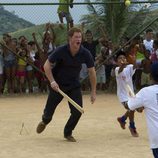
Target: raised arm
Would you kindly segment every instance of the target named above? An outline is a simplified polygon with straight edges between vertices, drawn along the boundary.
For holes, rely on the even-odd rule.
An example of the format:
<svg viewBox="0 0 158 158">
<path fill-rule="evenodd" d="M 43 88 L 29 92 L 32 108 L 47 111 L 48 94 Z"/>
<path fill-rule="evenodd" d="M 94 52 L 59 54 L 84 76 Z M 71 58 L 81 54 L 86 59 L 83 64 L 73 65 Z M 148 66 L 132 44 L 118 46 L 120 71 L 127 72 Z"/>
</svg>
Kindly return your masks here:
<svg viewBox="0 0 158 158">
<path fill-rule="evenodd" d="M 86 41 L 85 40 L 85 32 L 84 34 L 85 28 L 85 23 L 83 21 L 81 24 L 82 37 L 82 42 Z"/>
<path fill-rule="evenodd" d="M 55 43 L 56 39 L 56 35 L 54 29 L 54 24 L 50 24 L 51 35 L 53 40 L 53 42 L 52 40 L 53 44 Z"/>
<path fill-rule="evenodd" d="M 32 33 L 32 36 L 35 43 L 38 51 L 41 52 L 42 51 L 37 41 L 35 33 Z"/>
</svg>

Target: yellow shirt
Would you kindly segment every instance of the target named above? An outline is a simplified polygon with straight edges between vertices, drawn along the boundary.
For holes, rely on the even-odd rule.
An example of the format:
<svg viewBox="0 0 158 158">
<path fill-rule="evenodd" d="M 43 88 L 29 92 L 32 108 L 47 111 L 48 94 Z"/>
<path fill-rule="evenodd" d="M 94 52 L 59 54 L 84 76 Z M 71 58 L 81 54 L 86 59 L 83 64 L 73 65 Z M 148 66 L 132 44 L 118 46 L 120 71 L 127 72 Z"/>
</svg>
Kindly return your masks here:
<svg viewBox="0 0 158 158">
<path fill-rule="evenodd" d="M 26 66 L 27 64 L 27 62 L 26 62 L 20 58 L 18 60 L 18 65 Z M 26 60 L 26 57 L 23 58 Z"/>
</svg>

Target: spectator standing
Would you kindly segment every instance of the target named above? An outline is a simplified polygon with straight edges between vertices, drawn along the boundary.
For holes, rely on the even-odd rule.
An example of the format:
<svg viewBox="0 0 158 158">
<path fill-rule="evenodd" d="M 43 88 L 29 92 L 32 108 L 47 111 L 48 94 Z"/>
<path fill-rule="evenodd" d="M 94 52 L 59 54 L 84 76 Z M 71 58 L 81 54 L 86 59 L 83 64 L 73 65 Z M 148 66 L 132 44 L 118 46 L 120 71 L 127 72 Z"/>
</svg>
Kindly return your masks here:
<svg viewBox="0 0 158 158">
<path fill-rule="evenodd" d="M 25 92 L 25 86 L 26 72 L 26 65 L 27 65 L 26 61 L 23 60 L 27 60 L 27 49 L 23 48 L 24 49 L 20 49 L 18 52 L 18 55 L 22 58 L 18 58 L 17 63 L 17 69 L 16 74 L 18 89 L 19 89 L 18 92 L 23 93 Z"/>
<path fill-rule="evenodd" d="M 12 39 L 10 35 L 8 34 L 3 34 L 3 39 L 5 43 L 5 44 L 7 47 L 3 46 L 5 47 L 2 47 L 3 54 L 4 58 L 4 68 L 7 84 L 7 88 L 9 93 L 14 93 L 15 91 L 15 84 L 16 68 L 16 63 L 17 65 L 16 57 L 14 53 L 17 53 L 13 51 L 16 50 L 13 48 L 15 48 L 12 42 Z M 9 49 L 7 49 L 8 46 Z"/>
<path fill-rule="evenodd" d="M 146 31 L 145 40 L 144 38 L 143 43 L 145 46 L 146 50 L 149 50 L 150 52 L 150 54 L 153 50 L 153 30 L 151 29 L 147 29 Z"/>
<path fill-rule="evenodd" d="M 93 35 L 91 31 L 89 30 L 87 30 L 85 34 L 85 39 L 83 39 L 82 45 L 87 49 L 89 50 L 93 57 L 94 62 L 95 61 L 96 55 L 96 48 L 99 43 L 99 42 L 101 39 L 94 40 L 93 37 Z"/>
<path fill-rule="evenodd" d="M 32 93 L 33 91 L 33 86 L 34 74 L 34 70 L 32 66 L 33 65 L 27 64 L 26 69 L 26 81 L 28 84 L 29 93 Z M 35 42 L 31 41 L 29 42 L 28 42 L 27 47 L 26 51 L 27 49 L 27 54 L 28 58 L 32 59 L 30 60 L 33 64 L 35 60 Z"/>
<path fill-rule="evenodd" d="M 97 90 L 104 90 L 106 81 L 105 69 L 105 65 L 103 64 L 102 64 L 104 60 L 102 60 L 104 59 L 100 57 L 98 60 L 98 61 L 97 65 L 100 67 L 97 69 L 96 76 L 97 74 Z"/>
<path fill-rule="evenodd" d="M 141 88 L 144 87 L 151 85 L 150 69 L 152 63 L 150 59 L 149 60 L 150 54 L 150 52 L 145 52 L 144 55 L 145 55 L 145 59 L 142 60 L 141 65 L 142 72 L 141 79 Z"/>
</svg>

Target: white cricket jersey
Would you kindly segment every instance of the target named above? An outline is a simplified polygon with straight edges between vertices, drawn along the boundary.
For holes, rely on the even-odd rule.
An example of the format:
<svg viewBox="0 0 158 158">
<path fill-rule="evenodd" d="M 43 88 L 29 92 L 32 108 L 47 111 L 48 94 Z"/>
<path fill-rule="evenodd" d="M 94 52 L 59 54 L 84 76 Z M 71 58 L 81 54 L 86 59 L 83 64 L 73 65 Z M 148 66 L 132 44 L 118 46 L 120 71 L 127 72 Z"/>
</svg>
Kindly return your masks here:
<svg viewBox="0 0 158 158">
<path fill-rule="evenodd" d="M 137 93 L 136 97 L 132 98 L 129 99 L 128 104 L 129 108 L 132 110 L 143 106 L 144 108 L 148 130 L 148 132 L 150 144 L 151 149 L 153 149 L 158 148 L 158 85 L 151 85 L 153 86 L 146 87 L 142 89 Z"/>
<path fill-rule="evenodd" d="M 117 85 L 117 95 L 120 101 L 120 102 L 124 102 L 128 101 L 129 96 L 127 90 L 126 85 L 128 84 L 131 88 L 133 91 L 133 86 L 132 77 L 135 72 L 135 68 L 133 71 L 133 66 L 134 65 L 130 64 L 126 66 L 121 73 L 118 74 L 119 68 L 120 67 L 116 67 L 115 69 L 115 73 Z"/>
</svg>

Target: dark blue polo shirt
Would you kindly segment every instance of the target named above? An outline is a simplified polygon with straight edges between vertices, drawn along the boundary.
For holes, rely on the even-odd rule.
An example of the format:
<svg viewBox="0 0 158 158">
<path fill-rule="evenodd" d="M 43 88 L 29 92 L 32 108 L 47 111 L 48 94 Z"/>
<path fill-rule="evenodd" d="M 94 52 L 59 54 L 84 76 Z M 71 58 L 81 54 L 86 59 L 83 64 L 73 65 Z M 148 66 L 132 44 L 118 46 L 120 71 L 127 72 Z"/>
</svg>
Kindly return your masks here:
<svg viewBox="0 0 158 158">
<path fill-rule="evenodd" d="M 78 52 L 75 56 L 72 56 L 70 52 L 70 48 L 68 44 L 66 45 L 64 45 L 57 48 L 56 49 L 48 58 L 48 59 L 51 63 L 55 63 L 55 65 L 52 70 L 53 75 L 60 88 L 62 88 L 66 90 L 78 87 L 80 87 L 79 77 L 81 68 L 82 67 L 82 63 L 84 63 L 86 64 L 88 68 L 94 67 L 94 62 L 93 58 L 91 54 L 87 49 L 82 46 L 80 48 Z"/>
</svg>

